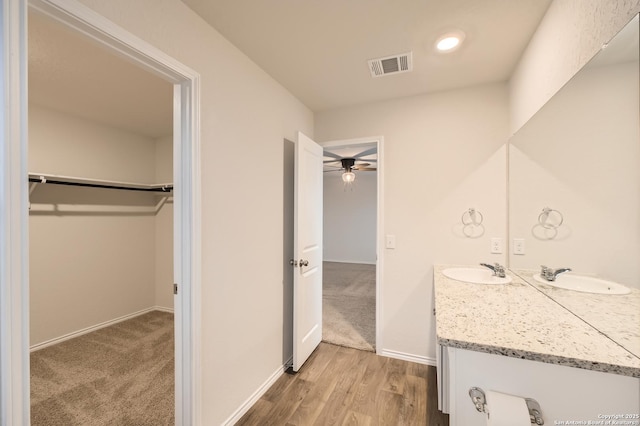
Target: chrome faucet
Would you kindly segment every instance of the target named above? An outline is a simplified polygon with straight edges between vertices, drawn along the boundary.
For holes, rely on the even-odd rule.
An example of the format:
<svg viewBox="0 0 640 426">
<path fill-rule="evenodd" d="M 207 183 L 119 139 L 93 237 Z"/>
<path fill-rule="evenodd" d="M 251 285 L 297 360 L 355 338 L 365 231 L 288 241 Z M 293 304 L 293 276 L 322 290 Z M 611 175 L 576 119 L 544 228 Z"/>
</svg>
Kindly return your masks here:
<svg viewBox="0 0 640 426">
<path fill-rule="evenodd" d="M 495 276 L 497 276 L 501 278 L 505 278 L 506 276 L 505 272 L 505 268 L 498 263 L 496 263 L 493 265 L 488 264 L 484 263 L 480 263 L 480 265 L 488 268 L 492 270 Z"/>
<path fill-rule="evenodd" d="M 560 268 L 555 270 L 551 268 L 549 268 L 543 265 L 541 265 L 541 269 L 540 276 L 546 280 L 549 281 L 555 281 L 557 276 L 558 275 L 562 273 L 571 271 L 571 269 L 569 268 Z"/>
</svg>

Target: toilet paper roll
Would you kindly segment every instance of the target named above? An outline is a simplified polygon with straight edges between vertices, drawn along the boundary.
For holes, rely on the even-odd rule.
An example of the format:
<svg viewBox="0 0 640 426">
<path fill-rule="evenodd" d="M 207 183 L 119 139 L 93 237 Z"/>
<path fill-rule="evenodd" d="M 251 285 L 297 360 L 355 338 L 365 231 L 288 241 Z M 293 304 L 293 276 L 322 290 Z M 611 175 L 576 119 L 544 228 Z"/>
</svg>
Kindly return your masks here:
<svg viewBox="0 0 640 426">
<path fill-rule="evenodd" d="M 529 412 L 524 398 L 493 391 L 487 391 L 485 396 L 486 398 L 487 426 L 531 426 Z"/>
</svg>

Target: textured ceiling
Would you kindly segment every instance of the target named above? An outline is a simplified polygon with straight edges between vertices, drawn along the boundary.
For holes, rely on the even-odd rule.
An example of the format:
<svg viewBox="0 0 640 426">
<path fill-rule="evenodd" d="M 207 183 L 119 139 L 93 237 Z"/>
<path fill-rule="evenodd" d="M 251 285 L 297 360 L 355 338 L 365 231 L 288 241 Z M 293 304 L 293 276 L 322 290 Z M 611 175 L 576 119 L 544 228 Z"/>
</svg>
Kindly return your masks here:
<svg viewBox="0 0 640 426">
<path fill-rule="evenodd" d="M 639 18 L 637 14 L 636 17 L 621 30 L 587 65 L 589 67 L 597 67 L 620 63 L 635 61 L 637 62 L 640 50 L 639 23 Z"/>
<path fill-rule="evenodd" d="M 244 0 L 182 0 L 191 8 L 315 112 L 343 106 L 507 80 L 552 0 L 272 0 L 266 1 Z M 401 53 L 413 51 L 413 72 L 374 78 L 370 77 L 367 60 Z M 467 35 L 462 48 L 450 54 L 437 54 L 433 48 L 436 37 L 450 29 L 462 29 Z"/>
</svg>

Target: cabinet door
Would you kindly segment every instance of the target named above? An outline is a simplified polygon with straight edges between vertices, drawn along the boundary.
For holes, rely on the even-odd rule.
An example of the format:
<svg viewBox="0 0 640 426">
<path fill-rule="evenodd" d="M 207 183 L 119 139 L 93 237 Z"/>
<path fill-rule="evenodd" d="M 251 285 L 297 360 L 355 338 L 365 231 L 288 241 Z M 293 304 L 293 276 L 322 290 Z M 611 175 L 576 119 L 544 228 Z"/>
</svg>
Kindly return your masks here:
<svg viewBox="0 0 640 426">
<path fill-rule="evenodd" d="M 640 379 L 631 377 L 514 358 L 453 348 L 448 348 L 450 412 L 450 426 L 486 426 L 485 414 L 477 412 L 468 393 L 470 388 L 475 386 L 487 391 L 491 390 L 534 399 L 540 404 L 545 424 L 552 425 L 569 420 L 586 422 L 603 420 L 602 416 L 614 414 L 640 414 Z"/>
</svg>

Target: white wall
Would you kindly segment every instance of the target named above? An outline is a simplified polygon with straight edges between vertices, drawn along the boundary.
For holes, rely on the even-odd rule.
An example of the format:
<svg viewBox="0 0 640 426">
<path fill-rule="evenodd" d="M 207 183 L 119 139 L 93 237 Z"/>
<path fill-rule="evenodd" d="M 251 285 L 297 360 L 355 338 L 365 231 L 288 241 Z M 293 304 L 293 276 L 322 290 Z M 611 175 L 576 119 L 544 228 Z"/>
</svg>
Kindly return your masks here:
<svg viewBox="0 0 640 426">
<path fill-rule="evenodd" d="M 510 79 L 510 128 L 512 133 L 519 129 L 540 108 L 580 69 L 634 16 L 640 11 L 640 0 L 554 0 L 551 4 Z"/>
<path fill-rule="evenodd" d="M 345 187 L 341 177 L 341 173 L 324 173 L 323 228 L 323 257 L 325 261 L 376 264 L 376 242 L 377 172 L 356 172 L 357 176 L 351 187 Z"/>
<path fill-rule="evenodd" d="M 183 63 L 201 75 L 201 93 L 202 247 L 201 342 L 202 424 L 222 424 L 292 355 L 284 343 L 292 338 L 286 332 L 284 297 L 283 240 L 283 139 L 295 140 L 295 132 L 299 130 L 313 136 L 313 115 L 309 110 L 188 8 L 178 0 L 82 0 L 84 4 Z"/>
<path fill-rule="evenodd" d="M 153 215 L 135 215 L 103 210 L 80 213 L 44 213 L 34 205 L 30 215 L 30 320 L 31 344 L 37 344 L 154 306 L 155 229 Z M 29 169 L 33 172 L 147 183 L 155 182 L 155 142 L 150 139 L 36 106 L 32 104 L 29 109 Z M 38 184 L 30 198 L 32 203 L 53 206 L 60 204 L 123 206 L 147 206 L 156 203 L 153 195 L 142 193 Z"/>
<path fill-rule="evenodd" d="M 397 249 L 384 252 L 382 340 L 382 351 L 392 354 L 405 354 L 424 361 L 435 362 L 435 322 L 433 318 L 433 263 L 475 264 L 482 262 L 504 262 L 505 254 L 490 254 L 490 237 L 506 237 L 506 144 L 508 136 L 508 113 L 506 84 L 490 85 L 394 100 L 316 113 L 316 140 L 321 141 L 355 138 L 373 134 L 384 136 L 384 233 L 396 235 Z M 461 215 L 471 207 L 478 209 L 484 216 L 485 235 L 476 239 L 467 238 L 462 234 Z"/>
<path fill-rule="evenodd" d="M 90 177 L 96 179 L 117 180 L 144 183 L 155 183 L 155 145 L 152 139 L 126 131 L 103 125 L 31 104 L 29 108 L 29 168 L 31 172 L 36 172 L 72 176 Z"/>
<path fill-rule="evenodd" d="M 173 260 L 173 203 L 170 199 L 157 214 L 155 218 L 155 306 L 167 309 L 173 309 L 173 285 L 174 281 Z M 173 139 L 171 135 L 155 140 L 155 183 L 161 184 L 173 182 Z"/>
<path fill-rule="evenodd" d="M 516 133 L 514 148 L 511 153 L 514 182 L 511 204 L 512 237 L 529 237 L 526 256 L 512 256 L 512 266 L 531 268 L 543 258 L 556 265 L 564 264 L 580 271 L 594 273 L 638 287 L 640 271 L 635 263 L 638 250 L 638 131 L 637 124 L 638 82 L 637 69 L 622 80 L 622 68 L 608 86 L 596 77 L 598 73 L 615 72 L 607 69 L 592 70 L 577 79 L 574 91 L 585 90 L 578 98 L 567 100 L 561 89 L 584 65 L 640 11 L 640 0 L 613 1 L 599 0 L 554 0 L 514 72 L 510 82 L 511 130 Z M 531 228 L 541 208 L 552 204 L 564 213 L 566 221 L 558 237 L 552 241 L 539 241 L 531 237 Z M 551 120 L 551 126 L 562 134 L 562 144 L 538 123 Z M 584 97 L 591 92 L 600 103 L 590 112 L 583 107 L 595 103 Z M 551 100 L 549 108 L 542 109 L 539 117 L 535 115 L 556 92 L 566 100 Z M 548 116 L 562 110 L 562 120 Z M 514 191 L 519 186 L 527 189 L 524 195 Z M 628 106 L 620 107 L 618 101 L 627 99 Z M 536 133 L 545 133 L 545 137 L 534 137 Z M 624 119 L 633 126 L 622 126 Z M 621 111 L 611 115 L 611 108 Z M 600 123 L 595 129 L 587 125 Z M 575 118 L 577 111 L 584 115 Z M 524 221 L 529 217 L 528 229 Z"/>
</svg>

